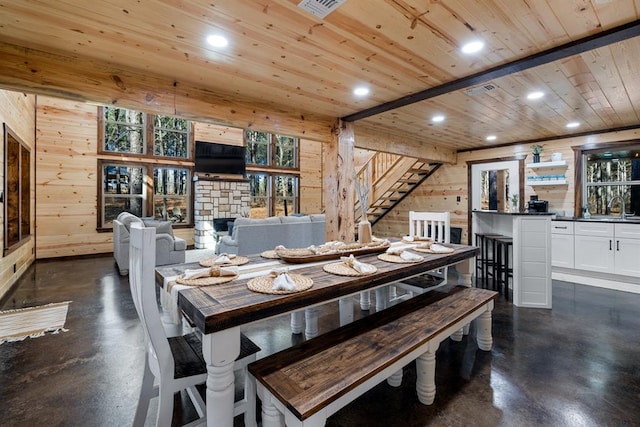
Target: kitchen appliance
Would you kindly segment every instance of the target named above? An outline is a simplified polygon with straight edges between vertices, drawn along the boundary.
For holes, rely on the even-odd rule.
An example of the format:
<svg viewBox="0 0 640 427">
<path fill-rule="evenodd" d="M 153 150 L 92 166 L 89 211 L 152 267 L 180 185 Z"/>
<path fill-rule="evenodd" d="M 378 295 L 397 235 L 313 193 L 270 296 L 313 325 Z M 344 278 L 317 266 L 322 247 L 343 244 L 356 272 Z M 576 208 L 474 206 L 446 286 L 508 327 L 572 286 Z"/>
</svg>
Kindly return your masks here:
<svg viewBox="0 0 640 427">
<path fill-rule="evenodd" d="M 538 196 L 536 195 L 532 195 L 531 197 L 530 195 L 530 199 L 528 202 L 528 212 L 547 213 L 548 211 L 548 201 L 540 200 L 538 200 Z"/>
</svg>

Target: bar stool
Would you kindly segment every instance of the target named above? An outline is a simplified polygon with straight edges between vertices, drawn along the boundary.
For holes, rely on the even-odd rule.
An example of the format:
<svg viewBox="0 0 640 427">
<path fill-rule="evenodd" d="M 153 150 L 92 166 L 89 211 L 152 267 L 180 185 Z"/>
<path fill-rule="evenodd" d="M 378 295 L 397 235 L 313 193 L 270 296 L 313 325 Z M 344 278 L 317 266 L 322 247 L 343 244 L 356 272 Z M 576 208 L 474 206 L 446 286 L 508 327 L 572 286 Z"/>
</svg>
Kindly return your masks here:
<svg viewBox="0 0 640 427">
<path fill-rule="evenodd" d="M 505 299 L 508 299 L 509 283 L 509 278 L 513 279 L 513 268 L 510 264 L 510 250 L 512 253 L 513 243 L 513 239 L 509 237 L 494 238 L 494 244 L 496 248 L 496 260 L 497 270 L 495 274 L 494 280 L 497 286 L 496 290 L 500 291 L 504 290 Z"/>
<path fill-rule="evenodd" d="M 495 257 L 493 249 L 495 246 L 493 243 L 493 239 L 499 237 L 506 237 L 502 235 L 494 233 L 475 233 L 475 245 L 481 248 L 480 256 L 476 258 L 476 286 L 480 283 L 478 279 L 480 277 L 482 278 L 481 282 L 483 288 L 487 288 L 488 284 L 488 277 L 490 276 L 494 278 L 493 270 Z M 492 256 L 490 259 L 489 255 L 490 253 Z M 481 271 L 481 275 L 477 274 Z"/>
</svg>

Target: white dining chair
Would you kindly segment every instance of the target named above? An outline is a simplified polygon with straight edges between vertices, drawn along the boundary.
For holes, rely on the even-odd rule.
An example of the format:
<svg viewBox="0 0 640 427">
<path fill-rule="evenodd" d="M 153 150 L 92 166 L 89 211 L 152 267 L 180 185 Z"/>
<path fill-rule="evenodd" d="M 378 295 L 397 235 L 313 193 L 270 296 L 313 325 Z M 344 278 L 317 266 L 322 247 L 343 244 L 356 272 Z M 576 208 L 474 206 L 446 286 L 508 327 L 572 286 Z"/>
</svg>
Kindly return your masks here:
<svg viewBox="0 0 640 427">
<path fill-rule="evenodd" d="M 446 244 L 450 243 L 450 212 L 420 212 L 410 211 L 409 216 L 409 236 L 421 238 L 429 238 L 438 243 L 442 243 Z M 436 285 L 443 285 L 447 284 L 448 266 L 444 268 L 428 272 L 423 275 L 407 281 L 399 282 L 395 285 L 407 291 L 407 297 L 411 297 L 414 294 L 418 294 L 422 293 Z"/>
<path fill-rule="evenodd" d="M 206 406 L 195 386 L 206 382 L 207 374 L 206 364 L 202 355 L 202 345 L 199 335 L 194 333 L 168 338 L 163 327 L 156 297 L 155 270 L 155 228 L 147 228 L 135 223 L 131 228 L 129 270 L 129 280 L 133 301 L 144 330 L 146 353 L 142 385 L 133 423 L 133 427 L 144 426 L 150 401 L 154 396 L 159 398 L 156 426 L 168 426 L 172 425 L 174 394 L 182 390 L 186 390 L 200 418 L 186 425 L 193 426 L 206 422 Z M 255 385 L 246 371 L 247 364 L 256 360 L 256 353 L 261 349 L 242 334 L 241 353 L 234 367 L 244 371 L 245 384 L 244 399 L 235 403 L 234 416 L 244 412 L 245 426 L 256 427 L 256 398 Z"/>
</svg>

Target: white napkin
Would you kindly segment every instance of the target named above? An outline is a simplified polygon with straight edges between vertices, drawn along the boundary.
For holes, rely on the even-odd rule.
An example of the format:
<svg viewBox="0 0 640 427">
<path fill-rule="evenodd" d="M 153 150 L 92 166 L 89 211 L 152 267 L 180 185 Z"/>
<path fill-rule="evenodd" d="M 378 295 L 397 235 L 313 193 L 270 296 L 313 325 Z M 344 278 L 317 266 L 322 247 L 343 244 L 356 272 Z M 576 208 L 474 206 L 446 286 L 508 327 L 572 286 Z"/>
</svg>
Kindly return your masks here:
<svg viewBox="0 0 640 427">
<path fill-rule="evenodd" d="M 288 269 L 284 268 L 285 269 L 275 269 L 270 272 L 270 276 L 275 278 L 273 282 L 272 290 L 283 290 L 290 291 L 296 289 L 296 285 L 292 278 L 288 275 Z"/>
<path fill-rule="evenodd" d="M 372 265 L 360 262 L 354 256 L 353 254 L 348 257 L 340 257 L 341 261 L 358 272 L 362 274 L 370 274 L 375 272 L 376 268 Z"/>
<path fill-rule="evenodd" d="M 400 256 L 403 260 L 410 261 L 414 261 L 421 260 L 424 258 L 421 256 L 408 251 L 403 251 L 400 255 Z"/>
<path fill-rule="evenodd" d="M 230 254 L 222 253 L 224 254 L 220 254 L 214 261 L 214 264 L 228 264 L 232 262 L 231 260 L 237 256 L 234 254 Z"/>
<path fill-rule="evenodd" d="M 431 252 L 438 253 L 450 253 L 454 252 L 454 249 L 438 244 L 431 244 L 429 248 Z"/>
<path fill-rule="evenodd" d="M 209 268 L 203 268 L 199 269 L 186 269 L 183 274 L 182 278 L 186 280 L 201 278 L 205 277 L 209 277 L 211 269 Z"/>
<path fill-rule="evenodd" d="M 239 267 L 237 266 L 219 266 L 221 267 L 216 267 L 214 271 L 211 275 L 220 277 L 225 276 L 234 276 L 238 274 L 239 274 Z"/>
<path fill-rule="evenodd" d="M 393 255 L 398 255 L 398 256 L 403 252 L 405 251 L 405 248 L 401 247 L 389 247 L 386 251 L 386 253 Z"/>
</svg>

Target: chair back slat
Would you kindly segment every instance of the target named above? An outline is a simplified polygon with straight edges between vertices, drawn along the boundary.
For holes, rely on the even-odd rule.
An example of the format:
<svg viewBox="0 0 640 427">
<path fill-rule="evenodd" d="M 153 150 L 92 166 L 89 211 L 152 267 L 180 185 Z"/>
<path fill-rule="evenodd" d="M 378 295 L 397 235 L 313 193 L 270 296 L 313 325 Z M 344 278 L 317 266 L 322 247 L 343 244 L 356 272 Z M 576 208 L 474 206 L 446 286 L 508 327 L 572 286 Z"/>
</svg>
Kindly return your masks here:
<svg viewBox="0 0 640 427">
<path fill-rule="evenodd" d="M 164 370 L 166 369 L 173 373 L 174 369 L 174 361 L 164 329 L 158 307 L 156 296 L 155 273 L 155 250 L 156 243 L 155 234 L 156 230 L 152 227 L 145 227 L 140 224 L 132 224 L 130 238 L 129 281 L 133 300 L 145 333 L 145 338 L 149 347 L 150 368 L 157 373 L 156 369 Z"/>
<path fill-rule="evenodd" d="M 450 243 L 450 212 L 420 212 L 410 211 L 409 218 L 409 236 L 418 237 L 430 238 L 439 243 Z"/>
</svg>

